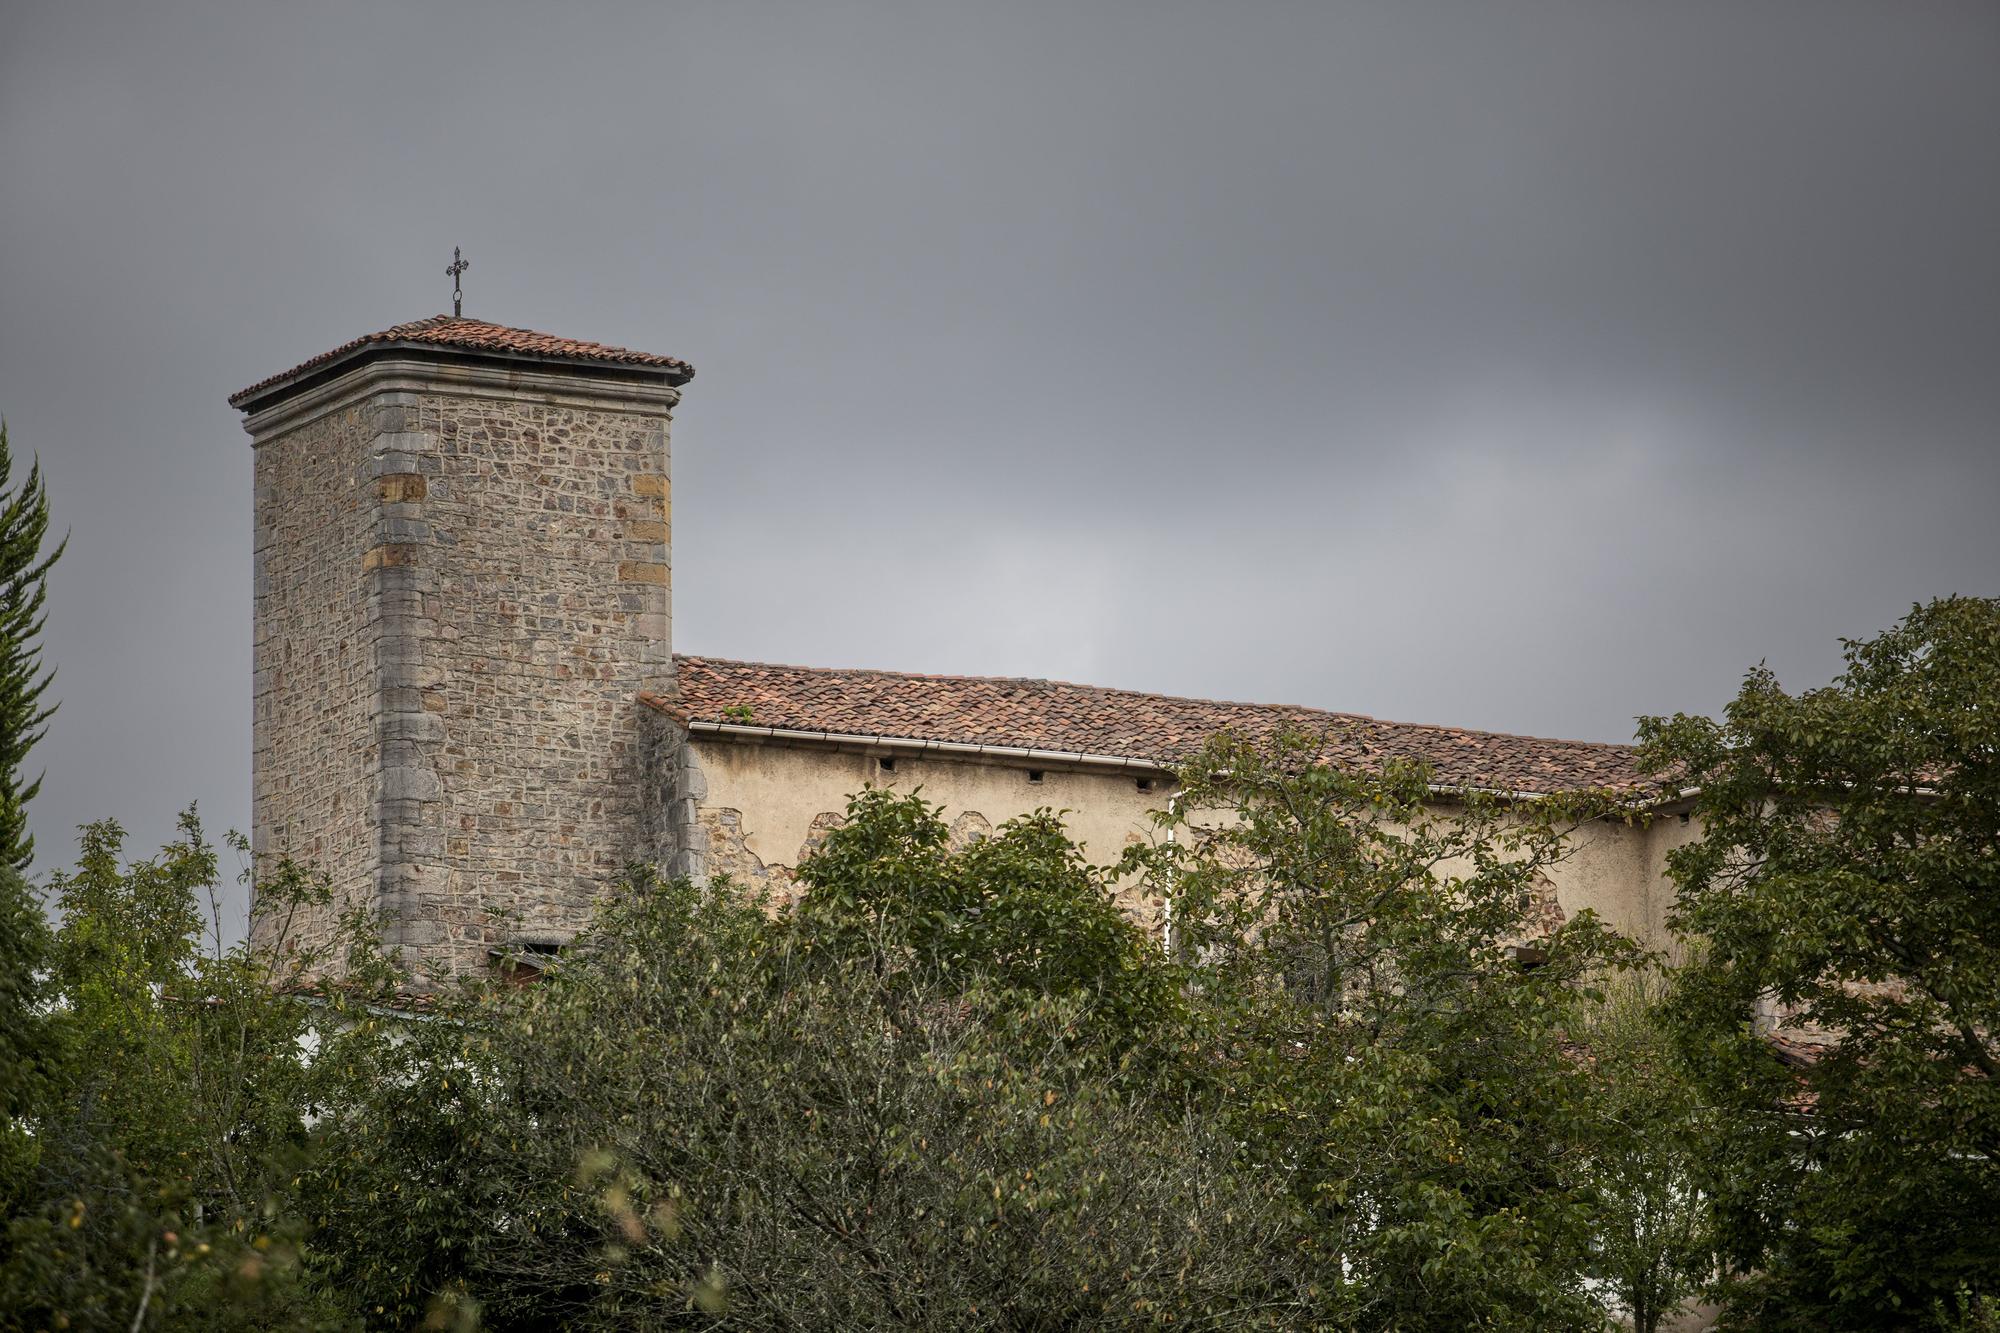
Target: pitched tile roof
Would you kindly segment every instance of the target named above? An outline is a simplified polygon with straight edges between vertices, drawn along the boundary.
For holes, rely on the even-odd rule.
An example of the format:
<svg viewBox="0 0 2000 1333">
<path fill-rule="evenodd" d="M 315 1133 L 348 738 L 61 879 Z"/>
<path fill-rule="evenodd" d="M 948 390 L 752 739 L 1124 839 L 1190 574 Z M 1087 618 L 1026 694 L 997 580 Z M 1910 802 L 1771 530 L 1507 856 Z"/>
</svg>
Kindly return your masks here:
<svg viewBox="0 0 2000 1333">
<path fill-rule="evenodd" d="M 1169 766 L 1190 756 L 1212 735 L 1226 730 L 1249 739 L 1266 738 L 1288 727 L 1329 733 L 1329 757 L 1367 768 L 1395 756 L 1427 762 L 1438 785 L 1537 794 L 1589 787 L 1631 788 L 1643 785 L 1632 746 L 1544 739 L 1396 722 L 1295 706 L 1216 702 L 1032 679 L 964 677 L 786 666 L 677 655 L 678 702 L 648 697 L 647 702 L 685 721 L 882 738 L 1019 748 L 1080 756 L 1113 757 Z"/>
<path fill-rule="evenodd" d="M 663 370 L 669 383 L 682 384 L 693 377 L 694 367 L 676 358 L 572 339 L 460 317 L 440 315 L 396 326 L 352 340 L 233 394 L 228 401 L 238 408 L 267 389 L 380 344 L 436 347 L 488 354 L 601 365 L 645 367 Z"/>
</svg>

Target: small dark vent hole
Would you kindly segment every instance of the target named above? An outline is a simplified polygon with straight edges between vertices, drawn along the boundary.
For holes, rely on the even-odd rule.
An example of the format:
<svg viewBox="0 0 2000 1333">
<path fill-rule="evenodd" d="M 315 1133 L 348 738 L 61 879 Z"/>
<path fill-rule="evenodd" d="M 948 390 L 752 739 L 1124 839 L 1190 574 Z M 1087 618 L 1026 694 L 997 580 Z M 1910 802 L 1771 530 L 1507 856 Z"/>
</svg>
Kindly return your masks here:
<svg viewBox="0 0 2000 1333">
<path fill-rule="evenodd" d="M 1028 770 L 1028 782 L 1032 784 L 1039 784 L 1043 782 L 1044 778 L 1044 770 Z"/>
<path fill-rule="evenodd" d="M 892 757 L 884 757 L 879 760 L 879 766 L 881 772 L 888 773 L 892 773 L 896 771 L 896 760 Z"/>
<path fill-rule="evenodd" d="M 1144 778 L 1136 779 L 1136 788 L 1139 793 L 1149 793 L 1153 791 L 1154 787 L 1154 783 L 1152 779 Z"/>
</svg>

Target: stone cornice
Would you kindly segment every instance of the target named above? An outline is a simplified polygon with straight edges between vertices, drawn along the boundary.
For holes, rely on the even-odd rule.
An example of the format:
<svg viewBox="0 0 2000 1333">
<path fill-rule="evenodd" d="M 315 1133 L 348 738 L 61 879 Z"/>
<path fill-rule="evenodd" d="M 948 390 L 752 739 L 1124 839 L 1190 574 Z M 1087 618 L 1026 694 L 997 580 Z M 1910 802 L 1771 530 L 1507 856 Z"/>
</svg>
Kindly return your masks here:
<svg viewBox="0 0 2000 1333">
<path fill-rule="evenodd" d="M 266 406 L 247 410 L 243 424 L 255 447 L 311 421 L 374 396 L 387 393 L 444 394 L 516 403 L 530 401 L 594 411 L 663 418 L 680 402 L 680 390 L 657 377 L 592 375 L 551 362 L 547 368 L 473 360 L 432 348 L 373 348 L 368 358 L 318 384 L 280 396 Z"/>
</svg>

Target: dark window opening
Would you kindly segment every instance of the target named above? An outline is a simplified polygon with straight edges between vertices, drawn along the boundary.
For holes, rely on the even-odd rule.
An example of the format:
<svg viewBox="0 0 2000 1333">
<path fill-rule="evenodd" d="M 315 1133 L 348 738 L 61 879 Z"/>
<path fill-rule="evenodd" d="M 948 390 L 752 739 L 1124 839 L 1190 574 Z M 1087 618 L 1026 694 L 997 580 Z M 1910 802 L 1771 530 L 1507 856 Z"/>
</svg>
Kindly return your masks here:
<svg viewBox="0 0 2000 1333">
<path fill-rule="evenodd" d="M 1141 778 L 1136 780 L 1136 788 L 1139 793 L 1150 793 L 1154 787 L 1154 783 L 1152 779 L 1148 778 Z"/>
<path fill-rule="evenodd" d="M 884 757 L 879 760 L 879 766 L 881 772 L 888 773 L 894 773 L 896 770 L 896 761 L 894 757 Z"/>
<path fill-rule="evenodd" d="M 505 976 L 516 984 L 525 985 L 538 979 L 543 972 L 558 961 L 563 947 L 562 942 L 546 939 L 512 941 L 505 946 L 490 948 L 489 953 L 494 965 Z"/>
<path fill-rule="evenodd" d="M 1044 778 L 1044 770 L 1028 770 L 1028 782 L 1032 784 L 1039 784 L 1043 782 Z"/>
</svg>

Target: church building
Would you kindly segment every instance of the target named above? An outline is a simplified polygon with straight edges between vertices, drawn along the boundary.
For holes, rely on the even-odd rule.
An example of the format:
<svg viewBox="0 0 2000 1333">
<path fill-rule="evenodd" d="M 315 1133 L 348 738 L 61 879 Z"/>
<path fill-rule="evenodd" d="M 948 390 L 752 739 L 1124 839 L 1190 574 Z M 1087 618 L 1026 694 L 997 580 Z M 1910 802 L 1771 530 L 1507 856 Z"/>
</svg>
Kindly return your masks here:
<svg viewBox="0 0 2000 1333">
<path fill-rule="evenodd" d="M 255 475 L 253 845 L 260 859 L 288 855 L 330 874 L 338 898 L 373 904 L 394 947 L 424 975 L 489 966 L 498 950 L 553 951 L 585 924 L 593 901 L 634 860 L 700 878 L 721 872 L 784 896 L 793 869 L 864 786 L 921 787 L 965 840 L 1039 807 L 1061 808 L 1093 861 L 1114 861 L 1171 795 L 1174 765 L 1222 729 L 1253 737 L 1291 726 L 1335 729 L 1358 763 L 1402 755 L 1429 763 L 1443 799 L 1468 788 L 1517 795 L 1639 784 L 1631 748 L 1389 722 L 1298 707 L 1213 702 L 1046 681 L 777 665 L 677 655 L 672 651 L 670 422 L 694 368 L 679 359 L 440 315 L 358 338 L 232 395 L 253 445 Z M 1692 831 L 1668 817 L 1645 826 L 1593 824 L 1547 888 L 1546 913 L 1556 919 L 1588 907 L 1648 945 L 1665 943 L 1664 853 Z M 1161 908 L 1132 889 L 1126 906 L 1150 926 Z M 292 924 L 307 941 L 331 932 L 332 918 Z"/>
</svg>

